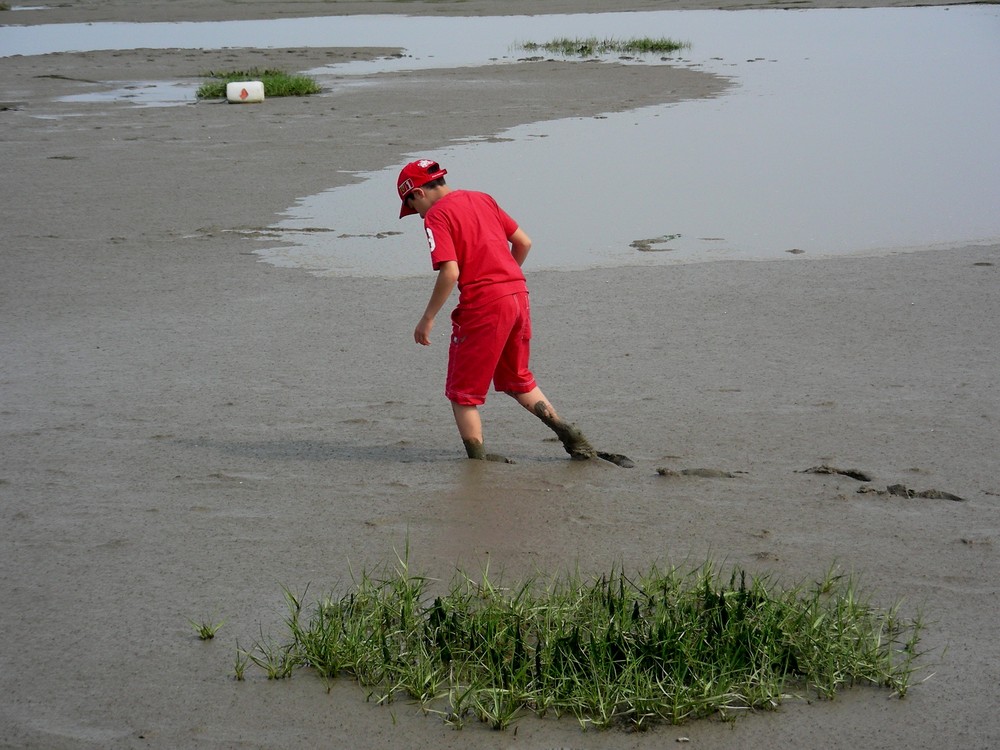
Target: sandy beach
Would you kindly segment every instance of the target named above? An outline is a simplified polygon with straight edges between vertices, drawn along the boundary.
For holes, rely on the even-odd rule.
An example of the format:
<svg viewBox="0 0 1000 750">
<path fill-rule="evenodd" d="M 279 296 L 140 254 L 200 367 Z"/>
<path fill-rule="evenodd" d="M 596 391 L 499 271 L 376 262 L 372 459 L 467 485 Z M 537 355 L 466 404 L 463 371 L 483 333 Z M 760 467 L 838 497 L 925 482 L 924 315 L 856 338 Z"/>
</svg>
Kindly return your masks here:
<svg viewBox="0 0 1000 750">
<path fill-rule="evenodd" d="M 434 279 L 325 278 L 260 262 L 252 236 L 297 199 L 347 182 L 349 173 L 399 165 L 405 155 L 526 123 L 722 94 L 730 82 L 691 69 L 536 61 L 504 67 L 386 74 L 374 85 L 306 99 L 270 99 L 254 113 L 214 101 L 162 109 L 55 101 L 107 81 L 197 80 L 205 69 L 276 65 L 294 71 L 395 50 L 331 49 L 279 50 L 132 50 L 0 58 L 0 153 L 4 164 L 0 301 L 0 748 L 389 747 L 654 748 L 686 738 L 692 748 L 992 748 L 1000 744 L 995 694 L 1000 670 L 998 525 L 1000 433 L 1000 244 L 823 259 L 711 263 L 590 271 L 528 273 L 535 323 L 534 370 L 553 403 L 605 449 L 629 454 L 636 468 L 570 461 L 542 427 L 500 395 L 483 409 L 491 448 L 516 459 L 515 466 L 465 461 L 442 389 L 447 342 L 424 349 L 411 340 Z M 343 585 L 354 571 L 387 563 L 408 542 L 412 568 L 440 579 L 487 563 L 506 578 L 711 559 L 794 581 L 822 577 L 833 563 L 858 575 L 877 601 L 924 615 L 926 669 L 903 701 L 873 688 L 851 688 L 831 702 L 790 698 L 779 709 L 725 722 L 710 719 L 639 733 L 581 731 L 575 721 L 525 716 L 504 734 L 473 724 L 458 732 L 404 701 L 379 707 L 346 678 L 330 691 L 305 671 L 286 681 L 233 680 L 235 648 L 282 627 L 282 586 L 319 595 Z M 0 12 L 1 23 L 216 20 L 359 13 L 537 13 L 608 10 L 600 0 L 514 0 L 429 3 L 91 0 L 44 11 Z M 954 494 L 962 501 L 857 492 L 863 484 L 880 491 L 893 484 Z M 669 8 L 771 8 L 774 3 L 684 0 Z M 820 463 L 865 470 L 873 481 L 802 472 Z M 214 641 L 198 641 L 189 619 L 226 620 Z M 733 478 L 666 477 L 656 469 L 722 469 Z M 878 7 L 922 4 L 820 2 L 807 7 Z M 663 9 L 666 3 L 640 0 L 613 9 Z"/>
</svg>

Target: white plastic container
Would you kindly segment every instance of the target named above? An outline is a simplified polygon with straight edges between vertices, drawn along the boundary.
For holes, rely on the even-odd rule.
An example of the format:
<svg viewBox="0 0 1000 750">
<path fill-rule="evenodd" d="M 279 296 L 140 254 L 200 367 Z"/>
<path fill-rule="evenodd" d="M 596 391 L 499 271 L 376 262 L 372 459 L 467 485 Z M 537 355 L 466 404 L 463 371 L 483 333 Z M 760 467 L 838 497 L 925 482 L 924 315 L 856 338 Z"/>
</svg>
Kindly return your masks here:
<svg viewBox="0 0 1000 750">
<path fill-rule="evenodd" d="M 262 81 L 240 81 L 238 82 L 231 82 L 227 84 L 226 91 L 227 100 L 231 103 L 259 103 L 264 101 L 264 86 Z"/>
</svg>

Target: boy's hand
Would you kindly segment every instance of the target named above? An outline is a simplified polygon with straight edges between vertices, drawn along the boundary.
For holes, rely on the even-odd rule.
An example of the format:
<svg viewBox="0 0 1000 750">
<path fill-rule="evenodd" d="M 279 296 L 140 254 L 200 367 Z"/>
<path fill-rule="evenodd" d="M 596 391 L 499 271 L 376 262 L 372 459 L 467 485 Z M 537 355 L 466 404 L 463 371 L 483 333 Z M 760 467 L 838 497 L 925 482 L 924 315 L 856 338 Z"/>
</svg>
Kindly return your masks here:
<svg viewBox="0 0 1000 750">
<path fill-rule="evenodd" d="M 433 292 L 424 312 L 414 331 L 414 339 L 416 343 L 427 346 L 431 343 L 429 336 L 434 325 L 434 319 L 447 300 L 457 282 L 459 274 L 459 267 L 456 261 L 445 261 L 440 264 L 438 274 Z"/>
<path fill-rule="evenodd" d="M 430 345 L 430 334 L 434 324 L 434 319 L 430 318 L 422 317 L 418 323 L 414 331 L 414 339 L 416 343 L 425 346 Z"/>
</svg>

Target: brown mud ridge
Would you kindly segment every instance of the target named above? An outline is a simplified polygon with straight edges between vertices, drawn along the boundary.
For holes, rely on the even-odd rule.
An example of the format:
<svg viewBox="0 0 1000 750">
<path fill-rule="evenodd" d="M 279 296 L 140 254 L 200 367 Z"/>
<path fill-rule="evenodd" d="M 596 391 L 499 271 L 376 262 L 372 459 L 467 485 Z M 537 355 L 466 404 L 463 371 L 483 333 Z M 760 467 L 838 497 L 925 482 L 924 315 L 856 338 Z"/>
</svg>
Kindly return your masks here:
<svg viewBox="0 0 1000 750">
<path fill-rule="evenodd" d="M 964 502 L 965 498 L 941 490 L 931 489 L 920 491 L 913 490 L 902 484 L 889 485 L 885 490 L 879 490 L 870 486 L 861 487 L 856 491 L 860 494 L 875 494 L 879 496 L 895 496 L 908 498 L 943 499 L 959 502 Z M 824 464 L 804 470 L 798 473 L 831 474 L 844 475 L 862 482 L 869 482 L 874 481 L 870 473 L 856 469 L 842 469 Z"/>
<path fill-rule="evenodd" d="M 661 467 L 656 470 L 658 475 L 669 477 L 683 477 L 714 478 L 736 478 L 738 474 L 724 470 L 709 468 L 690 468 L 677 470 Z"/>
<path fill-rule="evenodd" d="M 806 469 L 797 473 L 830 474 L 834 474 L 843 475 L 864 482 L 871 482 L 873 479 L 869 473 L 856 469 L 842 469 L 824 464 Z"/>
<path fill-rule="evenodd" d="M 664 247 L 655 247 L 655 245 L 663 245 L 681 237 L 681 234 L 669 234 L 654 238 L 636 240 L 630 243 L 630 247 L 638 250 L 641 252 L 665 252 L 674 250 L 676 248 Z"/>
<path fill-rule="evenodd" d="M 860 494 L 874 494 L 880 496 L 894 496 L 907 498 L 940 499 L 963 502 L 967 499 L 951 493 L 936 489 L 930 489 L 919 491 L 911 489 L 902 484 L 889 485 L 885 490 L 879 490 L 871 486 L 863 486 L 856 491 Z M 736 478 L 739 474 L 723 470 L 710 468 L 692 468 L 677 470 L 661 467 L 656 470 L 658 475 L 668 477 L 731 478 Z M 864 482 L 871 482 L 872 478 L 869 472 L 856 469 L 842 469 L 827 465 L 819 465 L 796 473 L 832 474 L 843 475 Z"/>
<path fill-rule="evenodd" d="M 907 498 L 941 499 L 964 503 L 966 499 L 951 493 L 935 489 L 931 489 L 920 491 L 913 490 L 901 484 L 888 485 L 885 490 L 878 490 L 872 487 L 863 487 L 856 490 L 860 494 L 875 494 L 879 496 L 895 496 Z"/>
</svg>

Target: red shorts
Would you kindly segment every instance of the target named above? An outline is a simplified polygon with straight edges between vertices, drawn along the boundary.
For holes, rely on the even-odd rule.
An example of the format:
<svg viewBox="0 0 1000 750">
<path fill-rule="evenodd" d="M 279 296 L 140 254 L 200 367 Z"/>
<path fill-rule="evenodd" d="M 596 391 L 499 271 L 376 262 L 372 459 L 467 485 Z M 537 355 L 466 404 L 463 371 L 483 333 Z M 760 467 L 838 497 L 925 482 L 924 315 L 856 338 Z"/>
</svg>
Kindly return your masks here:
<svg viewBox="0 0 1000 750">
<path fill-rule="evenodd" d="M 537 385 L 529 366 L 531 330 L 530 307 L 527 294 L 520 291 L 471 310 L 456 308 L 452 314 L 452 330 L 445 394 L 448 399 L 460 405 L 479 405 L 484 403 L 492 380 L 497 391 L 523 393 L 533 390 Z"/>
</svg>

